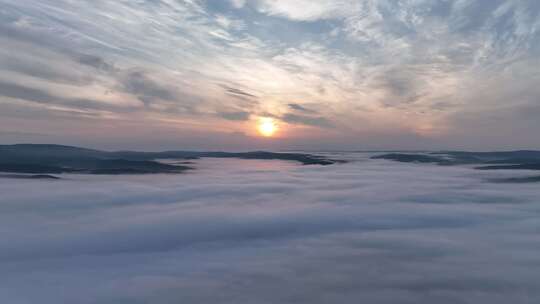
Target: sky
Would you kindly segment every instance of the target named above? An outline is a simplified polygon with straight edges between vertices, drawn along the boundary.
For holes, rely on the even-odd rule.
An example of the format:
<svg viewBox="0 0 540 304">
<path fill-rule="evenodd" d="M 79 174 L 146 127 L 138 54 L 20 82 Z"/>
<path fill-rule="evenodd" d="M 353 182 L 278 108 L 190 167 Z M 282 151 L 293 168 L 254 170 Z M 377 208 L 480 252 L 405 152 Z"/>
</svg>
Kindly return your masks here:
<svg viewBox="0 0 540 304">
<path fill-rule="evenodd" d="M 58 0 L 0 0 L 0 143 L 60 143 L 102 148 L 150 150 L 173 149 L 239 150 L 262 149 L 350 150 L 355 149 L 456 149 L 473 150 L 540 149 L 540 85 L 540 2 L 535 0 L 250 0 L 104 0 L 82 1 Z M 259 123 L 269 120 L 278 128 L 272 137 L 263 136 L 256 130 Z"/>
<path fill-rule="evenodd" d="M 535 175 L 531 172 L 475 170 L 468 167 L 409 164 L 380 160 L 369 160 L 367 155 L 341 155 L 344 159 L 358 160 L 331 166 L 308 166 L 278 161 L 208 159 L 196 160 L 194 172 L 178 175 L 102 176 L 68 174 L 57 180 L 3 179 L 0 183 L 0 223 L 3 233 L 0 242 L 0 297 L 5 304 L 55 304 L 60 303 L 105 304 L 249 303 L 262 304 L 287 303 L 470 304 L 538 304 L 540 297 L 540 227 L 537 183 L 491 183 L 486 179 Z"/>
</svg>

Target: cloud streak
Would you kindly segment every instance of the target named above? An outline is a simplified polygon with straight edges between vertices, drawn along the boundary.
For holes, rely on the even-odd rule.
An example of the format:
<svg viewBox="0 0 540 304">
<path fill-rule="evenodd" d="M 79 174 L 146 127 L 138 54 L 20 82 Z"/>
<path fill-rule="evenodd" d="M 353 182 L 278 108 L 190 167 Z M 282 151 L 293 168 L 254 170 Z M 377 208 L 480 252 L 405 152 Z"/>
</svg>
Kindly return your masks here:
<svg viewBox="0 0 540 304">
<path fill-rule="evenodd" d="M 108 104 L 95 118 L 104 126 L 113 120 L 115 125 L 138 121 L 141 128 L 173 121 L 168 127 L 182 129 L 191 128 L 211 134 L 219 124 L 227 132 L 253 134 L 248 124 L 236 123 L 217 113 L 248 112 L 253 116 L 294 117 L 302 110 L 290 108 L 291 101 L 304 100 L 315 105 L 321 121 L 331 121 L 342 137 L 319 136 L 320 147 L 337 146 L 344 148 L 410 148 L 394 145 L 396 136 L 403 138 L 420 137 L 421 148 L 453 148 L 483 149 L 504 148 L 504 136 L 491 136 L 488 130 L 520 132 L 524 129 L 539 129 L 538 124 L 520 119 L 521 109 L 534 106 L 538 97 L 536 64 L 540 55 L 540 6 L 534 0 L 489 2 L 477 0 L 451 1 L 313 1 L 249 0 L 218 3 L 214 1 L 169 1 L 110 2 L 36 1 L 1 1 L 4 10 L 0 13 L 0 39 L 3 46 L 0 57 L 1 81 L 6 84 L 45 92 L 61 101 L 63 109 L 41 100 L 42 113 L 28 110 L 28 99 L 1 100 L 0 107 L 16 107 L 27 116 L 57 117 L 67 110 L 65 100 L 82 99 Z M 33 119 L 21 123 L 68 140 L 68 134 L 58 134 L 53 125 Z M 297 136 L 305 126 L 293 121 L 283 138 L 299 143 Z M 524 133 L 516 148 L 539 148 L 533 138 Z M 87 111 L 85 103 L 70 103 L 69 112 Z M 246 135 L 243 145 L 257 147 L 256 140 Z M 477 130 L 480 141 L 469 138 L 471 129 Z M 312 146 L 313 142 L 306 138 L 302 146 Z M 128 113 L 122 110 L 126 107 L 137 109 Z M 376 141 L 365 138 L 381 138 Z"/>
</svg>

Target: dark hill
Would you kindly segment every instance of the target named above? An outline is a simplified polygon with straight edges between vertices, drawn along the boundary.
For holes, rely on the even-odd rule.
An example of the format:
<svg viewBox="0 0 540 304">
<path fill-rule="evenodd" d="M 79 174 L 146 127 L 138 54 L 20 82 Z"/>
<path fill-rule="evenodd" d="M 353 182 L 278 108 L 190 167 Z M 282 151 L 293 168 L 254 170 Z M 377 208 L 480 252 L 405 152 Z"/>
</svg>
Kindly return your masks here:
<svg viewBox="0 0 540 304">
<path fill-rule="evenodd" d="M 473 152 L 453 151 L 435 152 L 413 153 L 391 153 L 378 155 L 371 157 L 374 159 L 385 159 L 403 162 L 434 163 L 441 165 L 461 165 L 465 164 L 476 165 L 481 165 L 476 169 L 489 170 L 516 169 L 540 170 L 540 151 L 531 151 L 524 150 L 520 151 L 486 152 Z"/>
<path fill-rule="evenodd" d="M 156 161 L 160 159 L 179 159 L 186 160 L 204 157 L 217 158 L 270 159 L 296 161 L 306 165 L 329 165 L 335 163 L 336 161 L 313 155 L 297 153 L 278 153 L 261 151 L 240 153 L 220 152 L 170 151 L 160 152 L 146 152 L 124 151 L 109 152 L 69 146 L 55 145 L 19 144 L 15 145 L 0 145 L 0 172 L 43 174 L 58 173 L 116 174 L 178 173 L 192 168 L 177 164 L 166 164 Z"/>
</svg>

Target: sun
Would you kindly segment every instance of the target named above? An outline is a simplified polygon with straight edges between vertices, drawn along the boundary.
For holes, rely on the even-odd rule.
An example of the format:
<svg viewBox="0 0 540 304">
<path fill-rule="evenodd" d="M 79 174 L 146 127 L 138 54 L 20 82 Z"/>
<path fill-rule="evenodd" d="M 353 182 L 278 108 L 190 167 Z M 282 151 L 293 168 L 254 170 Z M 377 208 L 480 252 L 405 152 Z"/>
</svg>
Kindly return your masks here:
<svg viewBox="0 0 540 304">
<path fill-rule="evenodd" d="M 266 137 L 272 137 L 275 133 L 277 130 L 277 126 L 275 122 L 272 118 L 261 118 L 257 127 L 258 130 L 260 134 Z"/>
</svg>

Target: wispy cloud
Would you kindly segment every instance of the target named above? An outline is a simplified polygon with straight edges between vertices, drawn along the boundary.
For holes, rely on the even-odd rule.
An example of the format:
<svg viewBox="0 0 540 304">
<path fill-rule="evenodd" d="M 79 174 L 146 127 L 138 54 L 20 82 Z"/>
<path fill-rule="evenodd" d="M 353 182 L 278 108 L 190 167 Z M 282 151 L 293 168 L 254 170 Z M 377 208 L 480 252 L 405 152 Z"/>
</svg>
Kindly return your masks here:
<svg viewBox="0 0 540 304">
<path fill-rule="evenodd" d="M 275 16 L 279 16 L 300 21 L 314 21 L 322 19 L 336 19 L 348 16 L 357 12 L 356 8 L 361 8 L 358 4 L 350 1 L 342 0 L 323 0 L 317 1 L 301 0 L 297 1 L 277 0 L 264 0 L 260 1 L 255 1 L 257 8 L 260 12 Z"/>
<path fill-rule="evenodd" d="M 110 2 L 34 1 L 21 2 L 1 1 L 0 26 L 2 83 L 46 92 L 72 111 L 87 110 L 92 104 L 63 102 L 67 100 L 88 100 L 111 105 L 100 114 L 122 121 L 135 120 L 134 114 L 123 111 L 125 107 L 136 108 L 141 124 L 151 125 L 158 121 L 171 120 L 188 124 L 205 116 L 206 124 L 199 125 L 200 131 L 211 130 L 223 122 L 216 113 L 238 112 L 267 113 L 275 117 L 299 114 L 288 105 L 294 100 L 305 100 L 324 108 L 321 119 L 332 122 L 348 138 L 382 135 L 422 136 L 433 146 L 457 141 L 466 131 L 461 123 L 472 113 L 477 114 L 476 122 L 469 121 L 467 129 L 492 124 L 488 116 L 501 114 L 504 108 L 508 118 L 500 120 L 498 129 L 520 129 L 532 125 L 515 118 L 519 108 L 535 105 L 538 94 L 535 84 L 538 78 L 534 68 L 540 55 L 539 18 L 540 6 L 534 1 L 357 1 L 232 1 L 220 3 L 211 1 L 169 1 Z M 36 100 L 9 99 L 1 102 L 0 107 L 12 107 L 20 101 L 21 111 Z M 227 125 L 227 132 L 249 133 L 245 125 Z M 60 109 L 45 100 L 39 105 L 50 113 Z M 503 141 L 493 138 L 484 148 L 502 146 Z M 459 145 L 480 148 L 464 137 Z M 443 131 L 428 134 L 422 131 L 436 126 Z M 522 148 L 533 139 L 524 136 Z M 45 124 L 41 129 L 54 131 Z M 388 140 L 388 148 L 396 141 Z"/>
</svg>

